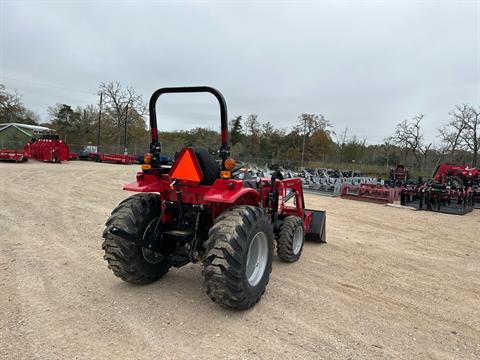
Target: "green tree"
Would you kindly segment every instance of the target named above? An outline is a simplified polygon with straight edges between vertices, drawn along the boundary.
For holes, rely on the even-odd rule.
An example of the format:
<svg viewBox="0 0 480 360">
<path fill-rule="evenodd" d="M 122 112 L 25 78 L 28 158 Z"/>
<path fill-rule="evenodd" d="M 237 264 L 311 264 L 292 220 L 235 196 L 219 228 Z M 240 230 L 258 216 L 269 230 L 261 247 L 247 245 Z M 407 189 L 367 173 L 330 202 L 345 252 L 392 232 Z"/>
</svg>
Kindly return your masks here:
<svg viewBox="0 0 480 360">
<path fill-rule="evenodd" d="M 77 132 L 78 127 L 76 123 L 80 120 L 81 114 L 72 109 L 71 105 L 63 104 L 56 104 L 56 106 L 48 108 L 48 112 L 50 116 L 50 122 L 48 125 L 52 128 L 56 130 L 58 135 L 66 141 L 71 143 L 76 141 L 78 133 Z"/>
<path fill-rule="evenodd" d="M 324 130 L 316 130 L 311 136 L 308 142 L 307 151 L 306 149 L 307 155 L 306 159 L 317 161 L 321 159 L 324 160 L 326 156 L 331 155 L 333 148 L 333 142 L 328 132 Z"/>
<path fill-rule="evenodd" d="M 233 146 L 238 143 L 241 139 L 243 134 L 242 133 L 243 130 L 242 125 L 242 116 L 237 116 L 231 121 L 230 142 L 232 146 Z"/>
<path fill-rule="evenodd" d="M 16 92 L 12 92 L 8 91 L 4 85 L 0 83 L 0 123 L 6 122 L 9 123 L 14 122 L 34 125 L 39 122 L 39 117 L 32 111 L 26 108 L 22 101 L 21 96 Z"/>
<path fill-rule="evenodd" d="M 325 118 L 325 116 L 321 114 L 312 114 L 302 113 L 298 118 L 297 123 L 294 127 L 294 130 L 301 134 L 305 134 L 307 139 L 315 132 L 320 130 L 325 132 L 329 134 L 333 134 L 332 126 L 329 120 Z"/>
<path fill-rule="evenodd" d="M 73 139 L 77 145 L 85 145 L 89 143 L 96 143 L 98 128 L 98 112 L 97 108 L 93 105 L 87 105 L 85 108 L 77 107 L 75 112 L 81 115 L 73 118 L 76 120 L 73 124 L 73 127 L 76 134 Z"/>
<path fill-rule="evenodd" d="M 211 129 L 203 128 L 199 127 L 186 132 L 186 143 L 182 146 L 191 146 L 200 147 L 205 149 L 214 155 L 220 147 L 220 135 L 218 132 Z"/>
</svg>

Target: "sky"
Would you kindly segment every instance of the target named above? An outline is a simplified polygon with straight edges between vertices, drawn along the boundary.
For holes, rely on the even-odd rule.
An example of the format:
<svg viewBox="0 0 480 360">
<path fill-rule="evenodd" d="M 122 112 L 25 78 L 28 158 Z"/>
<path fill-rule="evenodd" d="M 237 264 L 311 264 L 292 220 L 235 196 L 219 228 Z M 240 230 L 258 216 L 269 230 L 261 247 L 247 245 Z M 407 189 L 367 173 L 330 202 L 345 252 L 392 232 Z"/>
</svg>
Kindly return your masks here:
<svg viewBox="0 0 480 360">
<path fill-rule="evenodd" d="M 396 124 L 417 114 L 425 114 L 424 129 L 426 140 L 436 141 L 436 129 L 448 121 L 449 113 L 456 104 L 469 103 L 480 106 L 480 1 L 200 1 L 0 1 L 0 83 L 20 93 L 26 106 L 38 113 L 43 121 L 48 121 L 47 108 L 58 103 L 80 106 L 98 102 L 98 85 L 102 82 L 115 81 L 131 86 L 147 100 L 156 88 L 172 86 L 210 85 L 220 90 L 226 98 L 230 117 L 255 113 L 262 122 L 269 121 L 277 127 L 291 128 L 301 113 L 323 114 L 333 125 L 338 134 L 348 127 L 350 134 L 377 144 L 393 132 Z M 170 94 L 162 97 L 157 104 L 159 130 L 188 129 L 200 126 L 220 128 L 218 105 L 210 94 Z"/>
</svg>

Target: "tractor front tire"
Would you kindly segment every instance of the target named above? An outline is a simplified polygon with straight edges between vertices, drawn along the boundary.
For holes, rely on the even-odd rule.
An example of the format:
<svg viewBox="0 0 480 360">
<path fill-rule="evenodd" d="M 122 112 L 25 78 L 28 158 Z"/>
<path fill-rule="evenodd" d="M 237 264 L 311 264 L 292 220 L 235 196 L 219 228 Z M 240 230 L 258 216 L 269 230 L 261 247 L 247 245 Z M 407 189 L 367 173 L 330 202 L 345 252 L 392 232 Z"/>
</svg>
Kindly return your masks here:
<svg viewBox="0 0 480 360">
<path fill-rule="evenodd" d="M 282 261 L 289 262 L 294 262 L 299 259 L 302 251 L 305 239 L 304 226 L 302 219 L 296 216 L 287 216 L 284 220 L 280 230 L 277 242 L 277 255 Z"/>
<path fill-rule="evenodd" d="M 227 308 L 239 310 L 244 310 L 252 307 L 258 302 L 265 291 L 272 267 L 273 249 L 273 228 L 268 218 L 262 209 L 252 206 L 237 206 L 223 212 L 216 220 L 209 232 L 209 238 L 207 242 L 207 251 L 204 261 L 204 267 L 203 272 L 207 294 L 215 302 Z"/>
<path fill-rule="evenodd" d="M 140 193 L 132 196 L 121 202 L 112 212 L 110 217 L 106 223 L 107 227 L 103 234 L 104 239 L 102 247 L 105 252 L 104 259 L 108 262 L 108 266 L 116 276 L 127 282 L 137 284 L 146 284 L 151 283 L 157 280 L 167 273 L 171 264 L 168 257 L 154 253 L 138 245 L 137 241 L 141 240 L 150 224 L 160 216 L 160 195 L 149 193 Z"/>
</svg>

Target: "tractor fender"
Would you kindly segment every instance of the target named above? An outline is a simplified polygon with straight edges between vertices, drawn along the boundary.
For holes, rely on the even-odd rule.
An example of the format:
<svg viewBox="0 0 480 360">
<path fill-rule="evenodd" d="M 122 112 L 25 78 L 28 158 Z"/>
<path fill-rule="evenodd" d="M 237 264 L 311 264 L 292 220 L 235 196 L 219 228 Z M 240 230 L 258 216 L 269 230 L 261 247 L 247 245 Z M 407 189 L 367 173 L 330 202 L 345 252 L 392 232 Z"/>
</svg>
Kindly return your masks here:
<svg viewBox="0 0 480 360">
<path fill-rule="evenodd" d="M 132 182 L 128 184 L 124 185 L 123 190 L 137 192 L 160 192 L 165 189 L 166 185 L 162 182 L 162 178 L 156 174 L 147 174 L 142 172 L 138 172 L 136 177 L 136 181 Z"/>
<path fill-rule="evenodd" d="M 209 191 L 208 190 L 203 199 L 205 202 L 218 203 L 225 203 L 229 204 L 238 203 L 241 198 L 243 197 L 251 199 L 250 201 L 245 201 L 249 203 L 253 201 L 253 205 L 257 205 L 260 199 L 258 191 L 254 189 L 250 188 L 243 188 L 243 181 L 239 180 L 216 180 Z"/>
</svg>

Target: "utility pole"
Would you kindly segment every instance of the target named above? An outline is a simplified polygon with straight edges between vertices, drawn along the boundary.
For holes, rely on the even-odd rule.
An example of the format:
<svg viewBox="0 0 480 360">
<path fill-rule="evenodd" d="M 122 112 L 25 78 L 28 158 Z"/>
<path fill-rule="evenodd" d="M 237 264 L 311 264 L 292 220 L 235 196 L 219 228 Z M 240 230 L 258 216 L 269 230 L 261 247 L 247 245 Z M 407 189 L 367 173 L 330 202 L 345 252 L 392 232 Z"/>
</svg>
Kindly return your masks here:
<svg viewBox="0 0 480 360">
<path fill-rule="evenodd" d="M 68 113 L 66 114 L 67 122 L 68 126 L 70 126 L 70 113 Z M 67 131 L 65 131 L 65 133 L 64 142 L 67 143 Z M 64 104 L 62 105 L 65 107 L 71 108 L 69 107 L 71 106 Z"/>
<path fill-rule="evenodd" d="M 83 109 L 83 121 L 86 121 L 87 117 L 86 113 L 86 109 Z M 83 134 L 83 144 L 85 144 L 87 142 L 86 133 L 85 131 Z"/>
<path fill-rule="evenodd" d="M 127 131 L 128 113 L 128 103 L 126 106 L 125 119 L 124 136 L 124 155 L 126 155 L 128 154 L 127 145 Z"/>
<path fill-rule="evenodd" d="M 97 141 L 97 152 L 99 152 L 100 140 L 101 121 L 102 110 L 103 96 L 103 92 L 100 92 L 100 96 L 99 113 L 98 122 Z"/>
<path fill-rule="evenodd" d="M 304 158 L 305 144 L 306 128 L 306 118 L 305 116 L 304 123 L 304 128 L 303 141 L 302 150 L 301 165 L 301 169 L 305 168 L 304 167 Z"/>
</svg>

